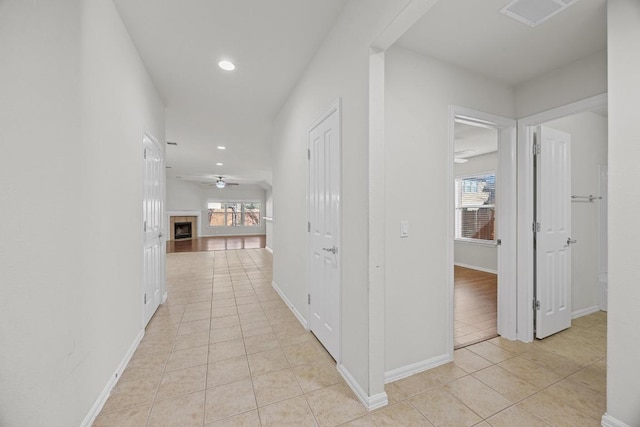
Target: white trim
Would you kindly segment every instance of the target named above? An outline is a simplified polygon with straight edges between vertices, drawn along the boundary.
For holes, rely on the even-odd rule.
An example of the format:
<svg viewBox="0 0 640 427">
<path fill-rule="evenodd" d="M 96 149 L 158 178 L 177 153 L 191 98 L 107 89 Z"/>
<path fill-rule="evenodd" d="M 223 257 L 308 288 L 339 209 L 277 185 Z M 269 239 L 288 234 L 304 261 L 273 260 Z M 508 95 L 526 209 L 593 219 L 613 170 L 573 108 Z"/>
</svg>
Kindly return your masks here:
<svg viewBox="0 0 640 427">
<path fill-rule="evenodd" d="M 272 286 L 274 289 L 289 308 L 304 328 L 308 330 L 308 325 L 307 321 L 304 317 L 296 308 L 281 289 L 278 286 L 273 280 L 272 282 Z"/>
<path fill-rule="evenodd" d="M 455 140 L 455 123 L 457 117 L 462 117 L 467 121 L 478 121 L 485 126 L 489 126 L 497 130 L 498 146 L 498 164 L 495 169 L 497 198 L 503 198 L 496 207 L 497 220 L 496 231 L 503 244 L 498 247 L 498 270 L 499 274 L 497 303 L 498 311 L 497 329 L 499 334 L 508 339 L 515 339 L 517 332 L 517 313 L 515 305 L 517 297 L 515 258 L 517 239 L 515 232 L 517 218 L 516 204 L 517 194 L 515 186 L 516 178 L 516 151 L 517 147 L 516 136 L 517 121 L 511 119 L 450 104 L 449 108 L 448 127 L 449 131 L 448 138 L 447 177 L 448 182 L 447 203 L 448 212 L 447 219 L 447 227 L 449 234 L 447 241 L 447 265 L 450 266 L 448 274 L 449 312 L 447 317 L 448 337 L 448 348 L 453 349 L 454 319 L 454 277 L 453 268 L 455 261 L 454 255 L 455 237 L 455 222 L 454 183 L 456 178 L 454 174 Z"/>
<path fill-rule="evenodd" d="M 447 353 L 438 356 L 389 371 L 385 372 L 385 384 L 399 380 L 424 371 L 440 366 L 453 361 L 453 357 L 451 353 Z"/>
<path fill-rule="evenodd" d="M 572 314 L 571 318 L 574 319 L 588 315 L 601 311 L 601 309 L 599 305 L 594 305 L 596 306 L 588 307 L 583 309 L 577 310 L 572 312 Z"/>
<path fill-rule="evenodd" d="M 617 419 L 606 413 L 602 416 L 601 422 L 601 426 L 606 427 L 632 427 L 627 424 Z"/>
<path fill-rule="evenodd" d="M 267 246 L 265 246 L 265 249 L 272 254 L 273 254 L 273 249 L 271 247 Z"/>
<path fill-rule="evenodd" d="M 125 355 L 108 381 L 103 390 L 90 410 L 80 425 L 82 427 L 90 427 L 93 423 L 109 397 L 112 390 L 121 377 L 122 373 L 125 369 L 145 334 L 145 330 L 143 328 L 136 337 Z"/>
<path fill-rule="evenodd" d="M 197 237 L 202 237 L 201 217 L 202 211 L 182 210 L 176 210 L 174 211 L 166 211 L 167 227 L 169 226 L 170 222 L 170 218 L 173 216 L 197 216 Z M 165 230 L 165 234 L 167 237 L 167 241 L 170 234 L 170 230 Z"/>
<path fill-rule="evenodd" d="M 168 297 L 168 293 L 169 292 L 165 291 L 162 298 L 162 303 L 163 305 L 166 301 Z"/>
<path fill-rule="evenodd" d="M 488 273 L 494 274 L 498 275 L 498 271 L 482 267 L 456 262 L 454 262 L 454 265 L 457 266 Z"/>
<path fill-rule="evenodd" d="M 385 285 L 386 263 L 385 255 L 386 239 L 385 233 L 386 225 L 386 216 L 385 209 L 379 209 L 386 204 L 385 139 L 385 53 L 370 51 L 369 64 L 369 140 L 368 163 L 368 222 L 369 236 L 367 256 L 368 276 L 368 357 L 369 375 L 368 380 L 369 392 L 373 394 L 384 391 L 385 351 L 385 330 L 386 324 L 385 301 Z"/>
<path fill-rule="evenodd" d="M 517 303 L 518 321 L 517 339 L 522 341 L 529 342 L 533 340 L 534 319 L 532 305 L 534 289 L 533 252 L 533 234 L 532 230 L 533 218 L 533 155 L 532 157 L 533 128 L 546 122 L 579 113 L 602 107 L 607 105 L 607 94 L 605 93 L 529 116 L 518 120 L 518 174 L 517 178 L 518 186 L 518 222 L 517 229 L 518 239 L 517 262 L 517 291 L 518 299 Z"/>
<path fill-rule="evenodd" d="M 382 407 L 388 405 L 388 397 L 386 392 L 379 393 L 369 397 L 368 395 L 351 374 L 344 365 L 338 364 L 337 369 L 347 384 L 365 407 L 367 410 L 371 411 Z"/>
<path fill-rule="evenodd" d="M 456 238 L 454 239 L 456 243 L 467 244 L 480 246 L 491 247 L 497 247 L 497 242 L 493 240 L 485 240 L 469 238 Z"/>
</svg>

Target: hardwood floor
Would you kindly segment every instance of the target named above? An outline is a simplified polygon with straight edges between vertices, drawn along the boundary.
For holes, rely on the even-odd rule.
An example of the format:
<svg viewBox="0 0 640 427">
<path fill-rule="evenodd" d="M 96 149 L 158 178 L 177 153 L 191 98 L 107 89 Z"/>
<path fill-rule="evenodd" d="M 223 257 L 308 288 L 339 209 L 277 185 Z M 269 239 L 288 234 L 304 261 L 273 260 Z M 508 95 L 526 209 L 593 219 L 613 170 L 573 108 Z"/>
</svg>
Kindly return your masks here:
<svg viewBox="0 0 640 427">
<path fill-rule="evenodd" d="M 266 235 L 251 235 L 249 236 L 214 236 L 202 237 L 194 239 L 188 239 L 173 241 L 167 241 L 166 253 L 185 252 L 192 252 L 211 251 L 245 249 L 254 249 L 265 248 L 266 244 Z"/>
<path fill-rule="evenodd" d="M 455 288 L 454 295 L 454 345 L 456 349 L 493 338 L 497 336 L 497 275 L 454 265 Z"/>
</svg>

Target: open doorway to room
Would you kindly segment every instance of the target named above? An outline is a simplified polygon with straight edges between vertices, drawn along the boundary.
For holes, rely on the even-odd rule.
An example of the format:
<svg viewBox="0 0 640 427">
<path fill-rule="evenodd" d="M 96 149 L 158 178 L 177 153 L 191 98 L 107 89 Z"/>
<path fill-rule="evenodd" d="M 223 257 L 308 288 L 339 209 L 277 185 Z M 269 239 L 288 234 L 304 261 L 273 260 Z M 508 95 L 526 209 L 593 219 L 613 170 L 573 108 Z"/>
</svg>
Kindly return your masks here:
<svg viewBox="0 0 640 427">
<path fill-rule="evenodd" d="M 455 226 L 454 245 L 454 347 L 459 348 L 492 338 L 497 337 L 497 311 L 498 259 L 496 229 L 496 174 L 498 167 L 498 131 L 485 123 L 457 116 L 454 122 L 454 222 Z"/>
<path fill-rule="evenodd" d="M 523 234 L 522 248 L 528 247 L 532 256 L 529 262 L 521 258 L 519 277 L 519 304 L 523 308 L 530 294 L 535 306 L 520 314 L 518 337 L 527 340 L 549 336 L 573 325 L 575 319 L 607 308 L 607 139 L 608 127 L 606 94 L 603 94 L 519 120 L 524 143 L 521 155 L 521 201 L 531 200 L 531 207 L 522 202 L 523 216 L 530 217 L 535 229 L 534 233 Z M 550 245 L 555 238 L 556 248 Z"/>
</svg>

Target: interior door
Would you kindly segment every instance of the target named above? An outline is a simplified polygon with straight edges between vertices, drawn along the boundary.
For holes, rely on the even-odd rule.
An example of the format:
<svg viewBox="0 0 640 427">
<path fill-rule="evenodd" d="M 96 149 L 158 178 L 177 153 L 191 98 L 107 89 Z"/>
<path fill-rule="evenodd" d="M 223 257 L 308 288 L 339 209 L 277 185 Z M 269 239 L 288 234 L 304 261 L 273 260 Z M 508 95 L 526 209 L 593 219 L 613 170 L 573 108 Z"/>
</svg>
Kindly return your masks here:
<svg viewBox="0 0 640 427">
<path fill-rule="evenodd" d="M 536 338 L 543 338 L 567 328 L 571 326 L 571 243 L 571 170 L 571 136 L 564 132 L 541 126 L 537 128 L 536 139 L 538 147 L 536 158 L 536 282 Z"/>
<path fill-rule="evenodd" d="M 161 302 L 165 278 L 165 249 L 163 230 L 164 208 L 164 162 L 163 153 L 158 143 L 146 134 L 143 139 L 143 222 L 144 242 L 143 265 L 143 316 L 144 326 L 146 326 Z"/>
<path fill-rule="evenodd" d="M 309 128 L 309 217 L 310 251 L 309 304 L 309 327 L 336 361 L 339 361 L 340 325 L 340 174 L 341 155 L 340 114 L 338 103 Z"/>
</svg>

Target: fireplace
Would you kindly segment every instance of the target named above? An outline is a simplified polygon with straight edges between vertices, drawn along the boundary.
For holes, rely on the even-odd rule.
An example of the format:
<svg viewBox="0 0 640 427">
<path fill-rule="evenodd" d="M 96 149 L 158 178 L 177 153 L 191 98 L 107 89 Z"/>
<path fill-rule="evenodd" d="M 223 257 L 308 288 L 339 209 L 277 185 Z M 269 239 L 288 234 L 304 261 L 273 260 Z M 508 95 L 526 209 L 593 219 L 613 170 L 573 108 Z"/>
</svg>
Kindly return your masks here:
<svg viewBox="0 0 640 427">
<path fill-rule="evenodd" d="M 192 222 L 174 222 L 174 232 L 176 240 L 183 239 L 192 238 Z"/>
</svg>

